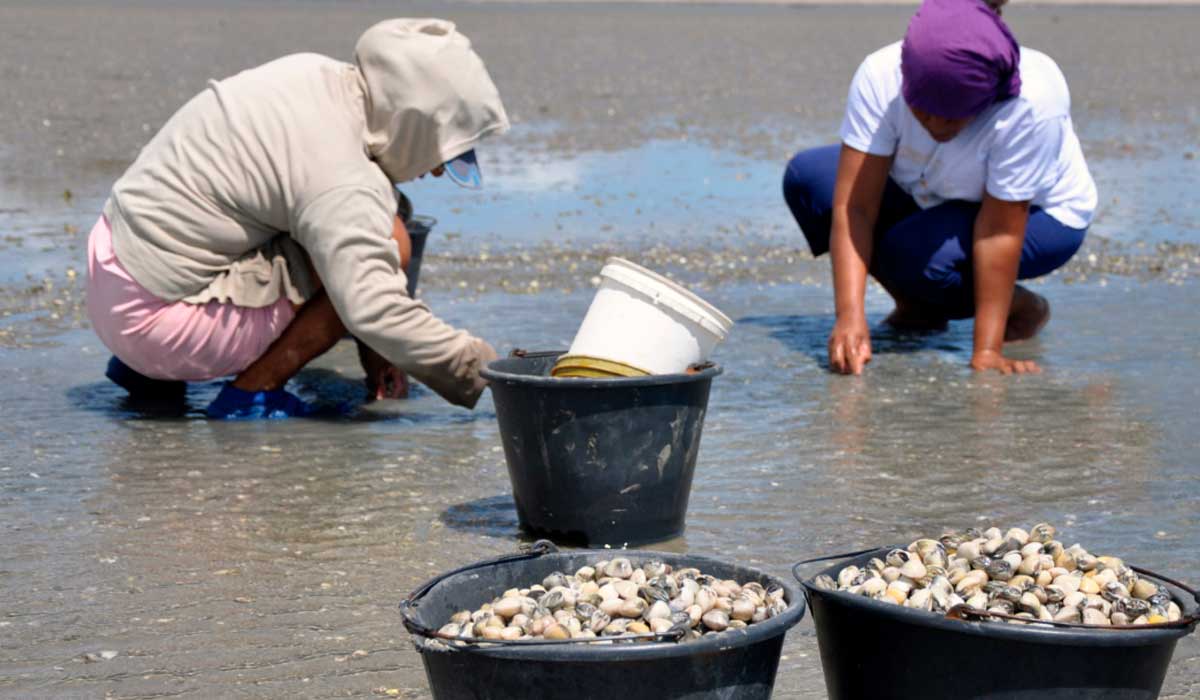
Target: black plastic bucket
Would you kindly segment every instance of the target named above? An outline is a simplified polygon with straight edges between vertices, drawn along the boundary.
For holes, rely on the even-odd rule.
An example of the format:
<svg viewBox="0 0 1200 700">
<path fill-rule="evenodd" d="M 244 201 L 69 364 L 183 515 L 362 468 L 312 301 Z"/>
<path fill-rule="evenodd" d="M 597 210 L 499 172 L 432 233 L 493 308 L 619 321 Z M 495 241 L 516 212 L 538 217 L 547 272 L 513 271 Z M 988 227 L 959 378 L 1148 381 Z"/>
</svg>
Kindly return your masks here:
<svg viewBox="0 0 1200 700">
<path fill-rule="evenodd" d="M 436 220 L 431 216 L 412 216 L 405 222 L 411 243 L 411 251 L 410 258 L 406 272 L 408 294 L 410 298 L 416 298 L 416 294 L 422 258 L 428 236 L 436 224 Z"/>
<path fill-rule="evenodd" d="M 694 373 L 610 379 L 554 378 L 547 375 L 562 352 L 529 353 L 492 362 L 481 373 L 490 383 L 519 520 L 525 531 L 560 542 L 590 547 L 636 545 L 672 538 L 682 533 L 712 378 L 723 372 L 718 366 L 709 366 Z"/>
<path fill-rule="evenodd" d="M 1192 632 L 1197 622 L 1197 594 L 1177 582 L 1137 569 L 1166 586 L 1184 611 L 1183 622 L 1135 629 L 1110 629 L 1072 625 L 1015 625 L 997 621 L 952 619 L 843 592 L 818 589 L 812 579 L 801 580 L 800 566 L 815 561 L 846 559 L 820 572 L 835 578 L 839 570 L 850 563 L 862 567 L 873 557 L 884 557 L 891 547 L 803 562 L 792 570 L 802 582 L 816 629 L 828 695 L 833 700 L 857 698 L 975 698 L 1047 700 L 1141 700 L 1157 698 L 1178 639 Z"/>
<path fill-rule="evenodd" d="M 449 646 L 431 637 L 455 612 L 466 609 L 475 610 L 510 588 L 529 586 L 555 571 L 571 572 L 597 559 L 598 552 L 535 552 L 482 562 L 457 570 L 426 583 L 401 604 L 406 626 L 423 661 L 433 698 L 440 700 L 480 699 L 496 700 L 537 698 L 547 700 L 584 700 L 588 698 L 613 698 L 617 700 L 697 700 L 715 698 L 730 700 L 768 699 L 771 695 L 785 635 L 804 615 L 804 598 L 793 584 L 755 570 L 692 555 L 644 551 L 621 553 L 635 562 L 656 559 L 676 567 L 692 566 L 707 574 L 744 583 L 752 581 L 783 586 L 789 607 L 783 614 L 745 628 L 688 642 L 628 642 L 600 644 L 569 640 L 511 642 Z"/>
</svg>

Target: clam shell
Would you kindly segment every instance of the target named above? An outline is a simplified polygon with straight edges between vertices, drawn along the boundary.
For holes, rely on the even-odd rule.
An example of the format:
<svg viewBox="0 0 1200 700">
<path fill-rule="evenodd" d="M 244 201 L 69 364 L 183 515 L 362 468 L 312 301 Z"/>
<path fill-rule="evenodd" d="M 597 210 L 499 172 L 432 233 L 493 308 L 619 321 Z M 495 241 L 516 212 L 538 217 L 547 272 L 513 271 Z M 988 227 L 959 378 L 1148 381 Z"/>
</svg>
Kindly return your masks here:
<svg viewBox="0 0 1200 700">
<path fill-rule="evenodd" d="M 629 559 L 625 558 L 616 558 L 608 563 L 604 570 L 606 575 L 614 578 L 627 579 L 631 577 L 633 573 L 633 568 Z"/>
<path fill-rule="evenodd" d="M 1083 624 L 1107 626 L 1111 625 L 1109 617 L 1099 610 L 1090 607 L 1084 609 L 1082 616 Z"/>
<path fill-rule="evenodd" d="M 1040 523 L 1033 526 L 1028 534 L 1031 541 L 1045 544 L 1053 540 L 1056 534 L 1056 529 L 1053 525 L 1046 523 Z"/>
<path fill-rule="evenodd" d="M 723 611 L 717 610 L 710 610 L 702 616 L 702 622 L 708 629 L 719 632 L 728 628 L 730 620 L 728 614 Z"/>
</svg>

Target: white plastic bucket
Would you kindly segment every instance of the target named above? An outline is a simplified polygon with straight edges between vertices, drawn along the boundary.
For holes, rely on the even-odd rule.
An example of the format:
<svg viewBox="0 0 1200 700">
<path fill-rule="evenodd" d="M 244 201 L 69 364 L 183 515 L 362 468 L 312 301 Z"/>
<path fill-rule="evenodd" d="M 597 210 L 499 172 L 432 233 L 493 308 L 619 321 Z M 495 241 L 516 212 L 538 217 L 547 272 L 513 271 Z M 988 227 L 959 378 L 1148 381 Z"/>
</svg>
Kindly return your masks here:
<svg viewBox="0 0 1200 700">
<path fill-rule="evenodd" d="M 734 322 L 726 315 L 685 288 L 658 274 L 621 258 L 611 257 L 600 273 L 601 283 L 569 350 L 569 355 L 591 357 L 623 363 L 651 374 L 669 374 L 685 372 L 690 365 L 706 361 L 716 345 L 725 339 Z"/>
</svg>

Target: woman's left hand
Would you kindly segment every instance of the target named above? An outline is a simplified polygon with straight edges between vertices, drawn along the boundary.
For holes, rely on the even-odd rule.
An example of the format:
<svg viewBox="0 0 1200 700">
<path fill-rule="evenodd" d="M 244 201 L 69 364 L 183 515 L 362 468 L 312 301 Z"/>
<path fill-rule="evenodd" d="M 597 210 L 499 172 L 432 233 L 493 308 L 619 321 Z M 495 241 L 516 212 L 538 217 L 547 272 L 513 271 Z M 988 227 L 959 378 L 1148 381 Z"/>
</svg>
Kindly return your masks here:
<svg viewBox="0 0 1200 700">
<path fill-rule="evenodd" d="M 983 350 L 974 353 L 970 362 L 972 369 L 977 371 L 996 370 L 1006 375 L 1017 374 L 1040 374 L 1042 370 L 1038 364 L 1031 360 L 1017 360 L 1005 357 L 1000 352 L 992 350 Z"/>
<path fill-rule="evenodd" d="M 366 379 L 369 396 L 375 400 L 390 399 L 403 399 L 408 397 L 409 391 L 409 386 L 406 374 L 401 370 L 392 365 L 388 364 L 379 370 L 374 377 L 368 376 Z"/>
<path fill-rule="evenodd" d="M 360 362 L 365 373 L 365 382 L 367 387 L 369 400 L 396 399 L 407 398 L 409 391 L 409 385 L 407 377 L 403 371 L 397 368 L 368 346 L 359 341 L 358 346 Z"/>
<path fill-rule="evenodd" d="M 1008 318 L 1010 313 L 1028 217 L 1028 202 L 1011 202 L 999 200 L 985 193 L 979 213 L 975 219 L 972 253 L 974 269 L 975 315 L 973 353 L 970 366 L 978 371 L 995 369 L 1005 375 L 1041 372 L 1033 361 L 1014 360 L 1004 357 L 1001 350 Z"/>
</svg>

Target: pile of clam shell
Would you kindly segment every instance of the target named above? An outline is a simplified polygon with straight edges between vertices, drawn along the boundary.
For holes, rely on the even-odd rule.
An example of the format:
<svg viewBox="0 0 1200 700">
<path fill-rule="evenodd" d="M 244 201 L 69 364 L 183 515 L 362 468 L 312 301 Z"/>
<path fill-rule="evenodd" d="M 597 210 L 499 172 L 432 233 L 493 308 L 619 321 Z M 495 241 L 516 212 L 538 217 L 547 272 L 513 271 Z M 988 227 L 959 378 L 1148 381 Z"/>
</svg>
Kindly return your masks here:
<svg viewBox="0 0 1200 700">
<path fill-rule="evenodd" d="M 581 567 L 572 574 L 555 572 L 527 588 L 514 588 L 474 611 L 460 610 L 438 632 L 439 638 L 481 641 L 547 639 L 615 639 L 657 634 L 678 636 L 679 641 L 689 641 L 705 635 L 743 628 L 781 614 L 788 607 L 782 586 L 774 584 L 765 588 L 757 582 L 739 583 L 710 576 L 693 567 L 676 569 L 660 561 L 647 561 L 636 567 L 628 558 L 618 557 Z"/>
<path fill-rule="evenodd" d="M 873 558 L 862 568 L 852 565 L 839 570 L 836 580 L 826 575 L 817 576 L 813 583 L 821 589 L 844 591 L 892 604 L 943 614 L 959 605 L 993 615 L 1008 615 L 1017 619 L 995 618 L 1023 624 L 1035 621 L 1051 621 L 1101 626 L 1122 625 L 1152 625 L 1179 620 L 1183 612 L 1166 589 L 1155 581 L 1139 576 L 1118 557 L 1092 555 L 1079 544 L 1064 547 L 1052 525 L 1041 523 L 1028 531 L 1015 527 L 1004 532 L 994 527 L 981 531 L 975 528 L 943 534 L 939 539 L 919 539 L 904 549 L 890 550 L 884 559 Z"/>
</svg>

